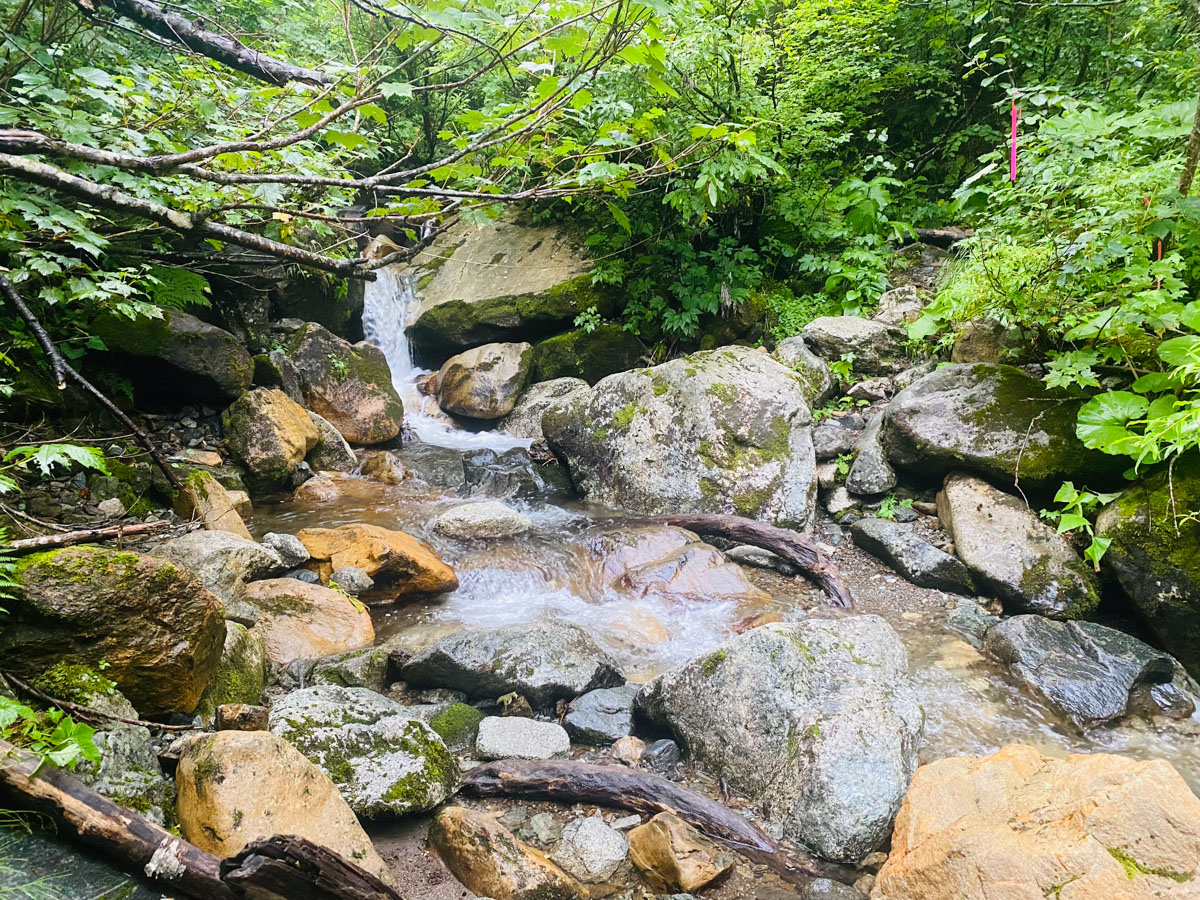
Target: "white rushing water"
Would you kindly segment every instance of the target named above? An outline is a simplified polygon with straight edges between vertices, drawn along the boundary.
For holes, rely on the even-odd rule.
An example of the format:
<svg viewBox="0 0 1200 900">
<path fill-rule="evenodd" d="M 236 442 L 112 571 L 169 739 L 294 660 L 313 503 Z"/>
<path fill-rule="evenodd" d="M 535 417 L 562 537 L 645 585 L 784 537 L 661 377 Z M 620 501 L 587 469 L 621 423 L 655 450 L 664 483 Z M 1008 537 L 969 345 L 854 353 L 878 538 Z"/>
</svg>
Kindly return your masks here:
<svg viewBox="0 0 1200 900">
<path fill-rule="evenodd" d="M 390 266 L 378 270 L 376 280 L 365 284 L 363 324 L 365 338 L 383 351 L 388 362 L 394 384 L 404 404 L 406 424 L 422 442 L 457 449 L 487 448 L 501 451 L 517 447 L 528 447 L 531 442 L 494 430 L 472 431 L 459 427 L 438 405 L 436 398 L 422 394 L 416 387 L 417 378 L 431 372 L 416 365 L 406 330 L 415 317 L 418 304 L 412 285 L 412 276 L 401 272 L 398 267 Z"/>
</svg>

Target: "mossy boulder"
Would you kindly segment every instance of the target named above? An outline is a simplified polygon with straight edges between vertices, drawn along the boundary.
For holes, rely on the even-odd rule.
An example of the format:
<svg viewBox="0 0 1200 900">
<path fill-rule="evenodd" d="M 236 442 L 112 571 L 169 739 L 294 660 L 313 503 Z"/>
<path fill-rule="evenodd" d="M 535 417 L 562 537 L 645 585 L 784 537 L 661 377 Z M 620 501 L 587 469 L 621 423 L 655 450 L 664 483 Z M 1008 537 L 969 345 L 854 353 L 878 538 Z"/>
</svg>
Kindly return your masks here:
<svg viewBox="0 0 1200 900">
<path fill-rule="evenodd" d="M 157 395 L 175 391 L 190 397 L 207 401 L 214 395 L 231 400 L 251 385 L 254 373 L 254 363 L 249 353 L 233 334 L 179 310 L 163 309 L 161 318 L 140 317 L 133 319 L 114 313 L 102 315 L 92 323 L 91 331 L 103 340 L 106 347 L 132 359 L 128 368 L 136 386 L 143 383 Z"/>
<path fill-rule="evenodd" d="M 243 704 L 256 705 L 262 702 L 267 666 L 266 648 L 261 636 L 255 631 L 235 622 L 227 622 L 224 647 L 219 663 L 202 696 L 196 712 L 206 723 L 211 722 L 218 706 L 225 704 Z"/>
<path fill-rule="evenodd" d="M 580 328 L 548 338 L 533 345 L 531 380 L 536 383 L 563 378 L 580 378 L 593 385 L 605 376 L 637 366 L 644 349 L 639 339 L 618 324 L 604 323 L 590 331 Z"/>
<path fill-rule="evenodd" d="M 1133 485 L 1100 512 L 1096 525 L 1097 534 L 1112 540 L 1103 562 L 1109 568 L 1162 645 L 1179 659 L 1195 675 L 1200 675 L 1200 482 L 1200 454 L 1193 450 L 1179 458 L 1171 470 L 1164 467 Z"/>
<path fill-rule="evenodd" d="M 807 400 L 811 408 L 816 408 L 825 402 L 833 392 L 834 381 L 830 367 L 826 360 L 811 351 L 802 336 L 794 336 L 779 342 L 774 351 L 774 357 L 794 371 L 802 380 Z"/>
<path fill-rule="evenodd" d="M 0 655 L 6 669 L 24 677 L 35 677 L 60 662 L 97 668 L 105 662 L 104 673 L 143 714 L 192 713 L 220 660 L 225 634 L 223 605 L 193 573 L 161 558 L 97 547 L 81 546 L 28 555 L 18 562 L 17 580 L 23 585 L 16 598 L 5 602 L 8 612 L 0 629 Z"/>
<path fill-rule="evenodd" d="M 344 687 L 365 688 L 382 693 L 387 685 L 390 659 L 388 650 L 380 648 L 365 648 L 319 658 L 316 662 L 307 681 L 314 685 L 329 684 Z"/>
<path fill-rule="evenodd" d="M 302 392 L 299 372 L 295 364 L 282 349 L 273 349 L 268 352 L 254 356 L 254 385 L 261 387 L 278 388 L 298 403 L 303 403 L 304 398 Z"/>
<path fill-rule="evenodd" d="M 404 706 L 370 690 L 326 685 L 295 691 L 273 705 L 270 717 L 270 730 L 294 745 L 333 780 L 353 810 L 361 816 L 400 815 L 424 811 L 440 805 L 457 791 L 462 779 L 457 764 L 440 737 L 427 724 L 409 716 Z"/>
<path fill-rule="evenodd" d="M 497 424 L 497 428 L 517 437 L 540 440 L 544 437 L 541 422 L 546 410 L 573 394 L 588 394 L 589 384 L 581 378 L 559 378 L 554 380 L 532 384 L 521 396 L 513 410 Z"/>
<path fill-rule="evenodd" d="M 358 460 L 348 442 L 330 422 L 310 410 L 305 410 L 317 429 L 319 436 L 318 442 L 308 453 L 306 460 L 314 472 L 330 471 L 341 472 L 351 471 L 357 467 Z"/>
<path fill-rule="evenodd" d="M 1083 400 L 1047 387 L 1044 382 L 1013 366 L 978 363 L 945 366 L 922 377 L 895 396 L 885 409 L 881 437 L 891 463 L 927 478 L 942 478 L 952 470 L 968 470 L 1008 487 L 1018 479 L 1022 489 L 1051 490 L 1067 479 L 1097 488 L 1118 478 L 1125 465 L 1117 458 L 1085 448 L 1075 433 L 1076 417 Z"/>
<path fill-rule="evenodd" d="M 450 704 L 444 709 L 432 716 L 428 721 L 430 726 L 451 750 L 466 750 L 474 746 L 480 723 L 485 715 L 476 708 L 467 704 L 455 702 Z"/>
<path fill-rule="evenodd" d="M 585 394 L 573 394 L 544 413 L 541 424 L 548 443 L 566 460 L 575 484 L 588 499 L 642 513 L 657 514 L 684 511 L 736 514 L 790 527 L 807 528 L 815 513 L 816 469 L 806 382 L 788 367 L 764 354 L 741 346 L 692 354 L 655 367 L 610 375 Z"/>
<path fill-rule="evenodd" d="M 184 480 L 182 489 L 177 494 L 173 505 L 175 513 L 183 519 L 199 523 L 207 530 L 226 532 L 251 541 L 251 536 L 229 493 L 211 473 L 206 471 L 195 471 Z"/>
<path fill-rule="evenodd" d="M 533 350 L 528 343 L 491 343 L 465 351 L 450 358 L 442 366 L 437 375 L 439 405 L 445 411 L 474 419 L 490 420 L 500 418 L 510 413 L 528 383 Z"/>
<path fill-rule="evenodd" d="M 403 421 L 404 408 L 392 380 L 392 374 L 382 350 L 364 341 L 353 345 L 314 323 L 310 323 L 291 338 L 289 354 L 299 373 L 305 406 L 329 422 L 348 441 L 359 444 L 379 444 L 395 438 Z"/>
<path fill-rule="evenodd" d="M 227 443 L 231 451 L 246 467 L 253 481 L 260 487 L 280 487 L 287 484 L 293 472 L 320 440 L 318 430 L 301 406 L 278 389 L 258 388 L 244 394 L 222 414 L 222 423 Z"/>
</svg>

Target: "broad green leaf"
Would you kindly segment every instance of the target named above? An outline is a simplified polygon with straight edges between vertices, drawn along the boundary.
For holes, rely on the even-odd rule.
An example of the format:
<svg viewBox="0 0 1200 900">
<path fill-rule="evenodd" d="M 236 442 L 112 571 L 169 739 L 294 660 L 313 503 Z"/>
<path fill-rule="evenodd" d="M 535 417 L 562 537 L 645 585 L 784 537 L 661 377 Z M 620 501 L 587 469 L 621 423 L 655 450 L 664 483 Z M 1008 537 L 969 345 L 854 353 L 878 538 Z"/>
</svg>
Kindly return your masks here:
<svg viewBox="0 0 1200 900">
<path fill-rule="evenodd" d="M 1164 341 L 1158 348 L 1158 357 L 1170 365 L 1177 366 L 1200 364 L 1200 335 L 1187 335 Z"/>
<path fill-rule="evenodd" d="M 1098 395 L 1084 404 L 1079 411 L 1076 429 L 1077 436 L 1087 447 L 1115 455 L 1125 455 L 1128 442 L 1137 436 L 1128 430 L 1127 425 L 1130 421 L 1140 419 L 1148 409 L 1149 403 L 1145 397 L 1126 391 L 1116 391 Z"/>
<path fill-rule="evenodd" d="M 385 98 L 391 98 L 398 97 L 405 98 L 413 96 L 413 88 L 410 83 L 400 82 L 388 82 L 380 85 L 379 90 Z"/>
</svg>

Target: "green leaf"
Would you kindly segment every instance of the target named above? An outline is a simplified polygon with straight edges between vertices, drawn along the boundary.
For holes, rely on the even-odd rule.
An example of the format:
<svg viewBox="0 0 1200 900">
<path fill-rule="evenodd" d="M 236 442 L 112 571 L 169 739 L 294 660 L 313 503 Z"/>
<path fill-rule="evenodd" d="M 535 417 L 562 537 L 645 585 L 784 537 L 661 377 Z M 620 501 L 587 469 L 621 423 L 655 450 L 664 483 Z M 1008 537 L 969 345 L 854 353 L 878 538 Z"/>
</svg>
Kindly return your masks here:
<svg viewBox="0 0 1200 900">
<path fill-rule="evenodd" d="M 410 83 L 394 82 L 388 82 L 380 85 L 379 90 L 385 98 L 391 98 L 398 97 L 405 98 L 413 96 L 413 88 Z"/>
<path fill-rule="evenodd" d="M 1200 301 L 1194 301 L 1185 307 L 1180 316 L 1181 323 L 1195 331 L 1200 332 Z"/>
<path fill-rule="evenodd" d="M 1127 452 L 1121 445 L 1136 437 L 1126 426 L 1132 420 L 1140 419 L 1147 411 L 1149 403 L 1145 397 L 1127 391 L 1116 391 L 1098 395 L 1082 406 L 1078 415 L 1076 433 L 1085 446 L 1115 455 L 1121 455 Z"/>
<path fill-rule="evenodd" d="M 631 223 L 626 213 L 617 206 L 611 202 L 606 204 L 610 212 L 619 225 L 627 234 L 631 234 Z"/>
<path fill-rule="evenodd" d="M 1200 335 L 1187 335 L 1164 341 L 1158 348 L 1158 357 L 1170 365 L 1177 366 L 1190 365 L 1200 363 Z"/>
<path fill-rule="evenodd" d="M 4 460 L 23 466 L 36 465 L 43 475 L 50 475 L 55 466 L 69 468 L 74 464 L 109 475 L 109 472 L 102 452 L 96 448 L 65 443 L 59 443 L 15 448 L 5 455 Z"/>
</svg>

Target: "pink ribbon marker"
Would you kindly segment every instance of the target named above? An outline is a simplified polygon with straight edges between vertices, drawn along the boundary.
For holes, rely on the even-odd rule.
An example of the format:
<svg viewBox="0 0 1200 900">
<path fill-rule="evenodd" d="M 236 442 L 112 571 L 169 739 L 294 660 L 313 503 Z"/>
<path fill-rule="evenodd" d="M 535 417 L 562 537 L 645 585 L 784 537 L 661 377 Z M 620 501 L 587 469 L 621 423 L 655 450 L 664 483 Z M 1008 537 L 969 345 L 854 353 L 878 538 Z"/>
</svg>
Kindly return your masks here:
<svg viewBox="0 0 1200 900">
<path fill-rule="evenodd" d="M 1018 137 L 1018 125 L 1020 117 L 1020 109 L 1013 98 L 1011 112 L 1010 168 L 1010 173 L 1009 180 L 1014 184 L 1017 180 L 1017 159 Z"/>
</svg>

